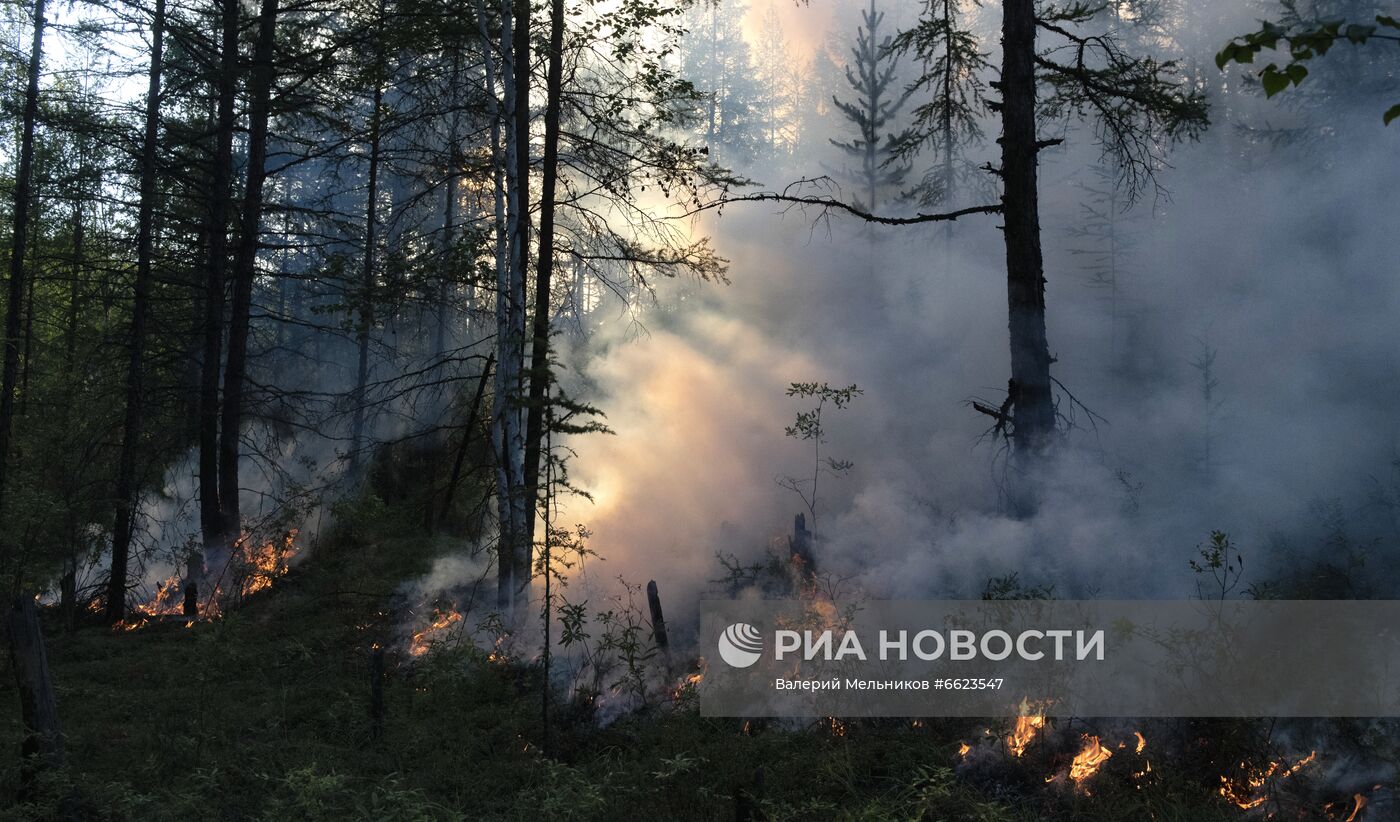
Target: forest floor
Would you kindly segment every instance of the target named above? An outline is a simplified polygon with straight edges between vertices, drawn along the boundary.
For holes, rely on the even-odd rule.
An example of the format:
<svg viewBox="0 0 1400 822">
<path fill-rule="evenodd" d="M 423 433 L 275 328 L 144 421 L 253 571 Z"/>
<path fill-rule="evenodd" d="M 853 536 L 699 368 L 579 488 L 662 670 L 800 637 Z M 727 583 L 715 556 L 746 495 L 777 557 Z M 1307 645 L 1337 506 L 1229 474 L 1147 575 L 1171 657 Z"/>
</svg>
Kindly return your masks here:
<svg viewBox="0 0 1400 822">
<path fill-rule="evenodd" d="M 3 819 L 89 818 L 94 819 L 318 820 L 331 819 L 713 820 L 717 819 L 1142 820 L 1193 822 L 1242 818 L 1206 779 L 1160 773 L 1148 782 L 1128 778 L 1128 766 L 1109 768 L 1083 786 L 1046 786 L 1042 773 L 1015 759 L 978 771 L 959 767 L 958 743 L 986 726 L 968 720 L 880 721 L 756 727 L 700 716 L 692 704 L 664 705 L 602 726 L 559 710 L 547 757 L 541 749 L 538 669 L 490 662 L 476 649 L 434 652 L 417 661 L 394 651 L 386 659 L 384 732 L 377 739 L 369 711 L 369 647 L 390 633 L 398 584 L 422 575 L 448 544 L 417 537 L 327 538 L 277 585 L 220 619 L 188 626 L 181 620 L 118 633 L 94 624 L 69 632 L 47 624 L 49 657 L 66 741 L 68 767 L 45 783 L 39 800 L 0 811 Z M 8 671 L 0 682 L 5 709 L 0 732 L 0 796 L 13 797 L 19 779 L 17 698 Z"/>
</svg>

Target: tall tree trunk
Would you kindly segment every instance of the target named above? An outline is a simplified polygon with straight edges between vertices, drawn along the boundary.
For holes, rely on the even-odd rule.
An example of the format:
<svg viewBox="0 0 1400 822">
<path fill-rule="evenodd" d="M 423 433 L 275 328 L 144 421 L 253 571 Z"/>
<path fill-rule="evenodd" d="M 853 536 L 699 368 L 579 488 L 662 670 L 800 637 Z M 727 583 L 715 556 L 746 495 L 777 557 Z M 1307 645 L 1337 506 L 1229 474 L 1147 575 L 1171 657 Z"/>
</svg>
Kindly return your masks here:
<svg viewBox="0 0 1400 822">
<path fill-rule="evenodd" d="M 378 182 L 381 152 L 383 86 L 377 82 L 372 98 L 373 109 L 370 122 L 366 213 L 365 248 L 363 258 L 357 338 L 358 353 L 356 383 L 352 395 L 353 410 L 349 467 L 352 476 L 358 474 L 363 449 L 369 367 L 369 346 L 374 320 L 375 257 L 377 240 Z"/>
<path fill-rule="evenodd" d="M 529 119 L 528 0 L 504 0 L 502 11 L 502 90 L 510 107 L 504 119 L 505 207 L 508 212 L 507 254 L 498 269 L 497 326 L 498 359 L 493 402 L 493 447 L 497 449 L 498 565 L 498 607 L 511 607 L 529 581 L 518 577 L 519 568 L 529 566 L 530 549 L 526 537 L 523 460 L 524 442 L 520 406 L 524 340 L 525 286 L 529 228 Z"/>
<path fill-rule="evenodd" d="M 557 187 L 562 87 L 562 55 L 565 20 L 563 0 L 551 0 L 548 65 L 539 232 L 539 253 L 536 271 L 531 351 L 530 379 L 525 450 L 526 545 L 533 545 L 536 507 L 539 499 L 539 479 L 541 472 L 541 448 L 544 438 L 545 407 L 551 376 L 548 353 L 551 324 L 550 302 L 554 261 L 554 234 L 555 196 Z M 519 571 L 528 576 L 530 569 L 528 563 Z"/>
<path fill-rule="evenodd" d="M 42 58 L 45 0 L 35 0 L 33 23 L 34 30 L 28 70 L 28 79 L 22 119 L 22 136 L 15 185 L 11 252 L 3 361 L 3 373 L 0 377 L 0 513 L 4 508 L 8 459 L 13 428 L 15 394 L 18 372 L 25 287 L 25 256 L 29 231 L 35 124 L 38 108 L 39 78 Z"/>
<path fill-rule="evenodd" d="M 36 264 L 31 268 L 30 275 L 25 282 L 25 302 L 23 324 L 23 344 L 19 382 L 17 418 L 27 417 L 30 379 L 33 368 L 34 352 L 33 347 L 34 339 L 35 295 L 42 266 L 38 264 L 41 254 L 40 248 L 42 219 L 39 198 L 35 196 L 32 203 L 33 213 L 30 218 L 32 229 L 31 245 Z"/>
<path fill-rule="evenodd" d="M 1034 0 L 1005 0 L 1003 8 L 1003 66 L 1001 76 L 1003 99 L 1002 157 L 1004 236 L 1007 258 L 1008 296 L 1011 378 L 1009 385 L 1013 407 L 1015 451 L 1024 466 L 1043 454 L 1056 427 L 1050 372 L 1051 358 L 1046 337 L 1044 280 L 1038 211 L 1035 50 L 1036 24 Z"/>
<path fill-rule="evenodd" d="M 123 431 L 117 478 L 117 499 L 105 617 L 110 624 L 124 618 L 128 560 L 137 503 L 136 462 L 141 447 L 144 413 L 144 364 L 147 322 L 151 297 L 153 230 L 156 193 L 156 169 L 158 146 L 165 18 L 165 0 L 156 0 L 152 23 L 152 39 L 140 174 L 137 237 L 137 266 L 134 290 Z"/>
<path fill-rule="evenodd" d="M 228 541 L 228 530 L 223 518 L 219 487 L 219 381 L 222 361 L 228 234 L 228 213 L 232 175 L 232 150 L 235 122 L 235 99 L 238 68 L 239 0 L 222 0 L 222 36 L 213 163 L 207 220 L 207 264 L 204 301 L 204 338 L 200 396 L 199 456 L 200 504 L 202 533 L 205 550 L 216 550 Z"/>
<path fill-rule="evenodd" d="M 445 198 L 443 224 L 443 255 L 436 301 L 436 328 L 432 354 L 437 358 L 444 355 L 447 346 L 448 324 L 450 320 L 449 301 L 452 281 L 455 273 L 454 254 L 459 172 L 463 163 L 460 148 L 460 131 L 461 111 L 458 90 L 461 86 L 461 50 L 455 50 L 452 57 L 451 90 L 451 112 L 449 130 L 448 169 L 445 182 Z"/>
<path fill-rule="evenodd" d="M 249 85 L 250 100 L 247 151 L 247 179 L 241 217 L 240 241 L 235 260 L 227 361 L 224 376 L 223 404 L 220 424 L 219 469 L 221 516 L 230 550 L 241 537 L 241 514 L 239 484 L 240 441 L 251 312 L 251 297 L 256 275 L 256 262 L 260 241 L 266 171 L 267 137 L 271 94 L 278 0 L 262 0 Z"/>
</svg>

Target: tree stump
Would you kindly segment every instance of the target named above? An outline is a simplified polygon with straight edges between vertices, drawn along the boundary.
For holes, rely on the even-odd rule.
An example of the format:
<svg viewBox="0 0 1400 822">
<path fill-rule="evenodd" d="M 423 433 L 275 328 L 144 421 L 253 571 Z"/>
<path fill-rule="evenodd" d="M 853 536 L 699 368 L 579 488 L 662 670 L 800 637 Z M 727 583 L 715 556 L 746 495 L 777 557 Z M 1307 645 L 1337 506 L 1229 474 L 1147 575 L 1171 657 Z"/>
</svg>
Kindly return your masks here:
<svg viewBox="0 0 1400 822">
<path fill-rule="evenodd" d="M 20 696 L 24 735 L 21 748 L 20 800 L 25 801 L 31 797 L 35 780 L 42 771 L 63 767 L 65 757 L 55 698 L 36 606 L 32 598 L 18 597 L 7 621 L 12 663 Z"/>
</svg>

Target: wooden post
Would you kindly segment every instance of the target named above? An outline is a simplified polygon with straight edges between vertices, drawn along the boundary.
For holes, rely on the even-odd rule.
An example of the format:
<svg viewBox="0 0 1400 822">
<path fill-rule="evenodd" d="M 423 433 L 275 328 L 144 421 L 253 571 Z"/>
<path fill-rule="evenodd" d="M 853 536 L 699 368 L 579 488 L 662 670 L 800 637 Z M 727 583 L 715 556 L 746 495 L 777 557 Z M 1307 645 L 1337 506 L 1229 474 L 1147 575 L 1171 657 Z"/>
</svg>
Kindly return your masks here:
<svg viewBox="0 0 1400 822">
<path fill-rule="evenodd" d="M 384 670 L 384 651 L 382 647 L 376 646 L 372 651 L 370 659 L 370 699 L 371 737 L 376 741 L 382 738 L 384 721 L 386 713 L 383 690 Z"/>
<path fill-rule="evenodd" d="M 8 621 L 11 659 L 20 696 L 24 735 L 21 748 L 20 800 L 30 799 L 35 778 L 41 771 L 62 767 L 65 757 L 56 704 L 37 609 L 32 599 L 21 596 L 16 600 Z"/>
<path fill-rule="evenodd" d="M 669 640 L 656 582 L 653 580 L 648 582 L 647 589 L 647 596 L 651 619 L 653 635 L 656 646 L 662 652 L 666 668 L 667 678 L 671 676 L 672 665 L 669 650 Z"/>
</svg>

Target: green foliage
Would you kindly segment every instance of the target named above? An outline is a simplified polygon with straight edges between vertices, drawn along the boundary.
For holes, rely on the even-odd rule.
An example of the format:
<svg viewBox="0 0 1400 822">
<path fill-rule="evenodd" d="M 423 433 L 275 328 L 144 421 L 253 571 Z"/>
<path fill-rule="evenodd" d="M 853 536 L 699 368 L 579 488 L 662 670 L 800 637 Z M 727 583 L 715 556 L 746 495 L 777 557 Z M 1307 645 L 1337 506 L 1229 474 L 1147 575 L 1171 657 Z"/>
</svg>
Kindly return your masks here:
<svg viewBox="0 0 1400 822">
<path fill-rule="evenodd" d="M 810 409 L 796 413 L 793 424 L 785 427 L 785 436 L 812 443 L 813 465 L 811 479 L 800 479 L 790 476 L 778 477 L 779 485 L 795 493 L 802 500 L 812 518 L 810 526 L 815 538 L 819 498 L 818 494 L 821 475 L 841 476 L 855 466 L 851 461 L 823 457 L 821 447 L 825 442 L 826 431 L 823 421 L 823 412 L 828 404 L 838 411 L 843 409 L 864 392 L 855 384 L 842 388 L 833 388 L 827 382 L 790 383 L 785 396 L 817 401 Z"/>
<path fill-rule="evenodd" d="M 1231 63 L 1253 64 L 1257 55 L 1266 50 L 1286 53 L 1288 60 L 1281 64 L 1273 61 L 1257 72 L 1265 95 L 1271 98 L 1291 87 L 1298 87 L 1310 75 L 1306 63 L 1326 55 L 1338 43 L 1360 46 L 1377 40 L 1400 44 L 1400 21 L 1388 15 L 1376 15 L 1374 24 L 1352 22 L 1342 19 L 1307 21 L 1298 16 L 1294 3 L 1286 2 L 1284 7 L 1289 19 L 1287 23 L 1263 21 L 1259 30 L 1234 38 L 1217 53 L 1215 60 L 1217 67 L 1223 70 Z M 1400 103 L 1385 110 L 1383 121 L 1387 126 L 1400 115 Z"/>
<path fill-rule="evenodd" d="M 1243 575 L 1243 556 L 1227 535 L 1221 531 L 1212 531 L 1208 542 L 1203 546 L 1198 546 L 1198 559 L 1188 559 L 1189 568 L 1198 576 L 1197 589 L 1200 598 L 1224 600 L 1239 586 Z"/>
</svg>

